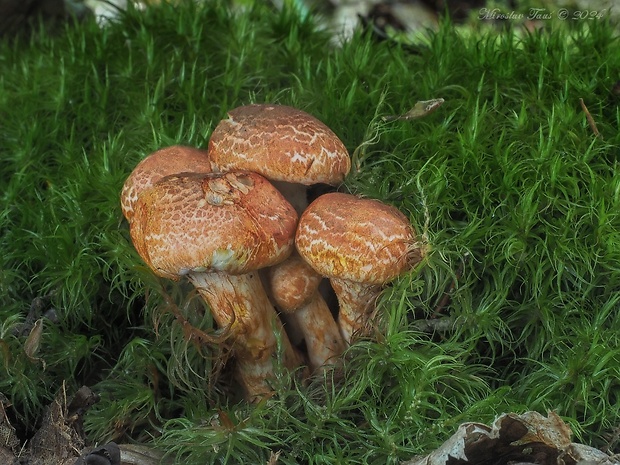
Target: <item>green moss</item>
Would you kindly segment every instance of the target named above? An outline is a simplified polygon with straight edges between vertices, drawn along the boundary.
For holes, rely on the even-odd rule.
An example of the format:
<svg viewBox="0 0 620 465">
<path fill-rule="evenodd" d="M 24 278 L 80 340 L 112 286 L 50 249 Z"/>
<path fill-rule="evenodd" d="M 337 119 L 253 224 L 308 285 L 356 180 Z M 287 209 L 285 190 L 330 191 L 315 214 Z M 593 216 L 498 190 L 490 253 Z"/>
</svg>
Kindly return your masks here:
<svg viewBox="0 0 620 465">
<path fill-rule="evenodd" d="M 601 446 L 620 418 L 617 395 L 620 367 L 618 293 L 620 266 L 619 101 L 610 91 L 619 77 L 620 57 L 613 26 L 603 21 L 574 23 L 572 29 L 550 22 L 544 31 L 460 34 L 446 22 L 422 43 L 401 47 L 395 42 L 376 43 L 361 33 L 337 50 L 312 16 L 260 6 L 230 9 L 214 1 L 202 7 L 186 4 L 131 11 L 102 30 L 91 22 L 52 36 L 0 44 L 0 250 L 0 391 L 12 400 L 11 414 L 30 430 L 62 382 L 91 385 L 103 396 L 86 420 L 92 441 L 159 438 L 156 442 L 186 463 L 266 463 L 271 452 L 281 451 L 280 463 L 394 463 L 437 446 L 463 421 L 490 421 L 497 412 L 554 409 L 576 426 L 580 441 Z M 270 101 L 293 105 L 317 115 L 341 137 L 358 163 L 344 189 L 391 203 L 407 214 L 433 247 L 423 267 L 397 281 L 381 298 L 383 336 L 377 342 L 363 341 L 349 349 L 344 376 L 289 388 L 289 376 L 282 372 L 275 397 L 251 408 L 230 395 L 230 376 L 215 360 L 221 353 L 207 313 L 190 288 L 158 280 L 143 265 L 131 244 L 117 199 L 125 178 L 140 159 L 157 148 L 176 143 L 205 147 L 212 129 L 231 106 Z M 52 310 L 58 321 L 45 321 L 36 360 L 20 357 L 30 332 L 26 317 L 37 297 L 46 303 L 31 315 L 37 318 Z M 421 120 L 384 122 L 380 116 L 407 112 L 418 99 L 445 98 L 442 108 Z M 433 333 L 420 331 L 419 321 L 432 315 L 445 329 Z M 603 137 L 594 137 L 578 99 L 583 98 Z M 206 330 L 199 338 L 183 321 Z M 455 284 L 449 300 L 443 298 L 450 284 Z"/>
</svg>

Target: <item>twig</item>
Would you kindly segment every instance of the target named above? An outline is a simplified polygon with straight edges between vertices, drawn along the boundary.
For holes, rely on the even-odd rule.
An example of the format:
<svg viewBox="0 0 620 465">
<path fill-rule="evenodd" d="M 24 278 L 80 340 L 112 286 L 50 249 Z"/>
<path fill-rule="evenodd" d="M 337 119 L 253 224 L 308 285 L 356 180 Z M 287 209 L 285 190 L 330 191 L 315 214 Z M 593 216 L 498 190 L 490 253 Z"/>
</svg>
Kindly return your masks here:
<svg viewBox="0 0 620 465">
<path fill-rule="evenodd" d="M 587 120 L 592 130 L 596 137 L 601 137 L 594 120 L 584 102 L 582 98 L 579 98 L 579 101 L 583 111 L 584 111 Z"/>
</svg>

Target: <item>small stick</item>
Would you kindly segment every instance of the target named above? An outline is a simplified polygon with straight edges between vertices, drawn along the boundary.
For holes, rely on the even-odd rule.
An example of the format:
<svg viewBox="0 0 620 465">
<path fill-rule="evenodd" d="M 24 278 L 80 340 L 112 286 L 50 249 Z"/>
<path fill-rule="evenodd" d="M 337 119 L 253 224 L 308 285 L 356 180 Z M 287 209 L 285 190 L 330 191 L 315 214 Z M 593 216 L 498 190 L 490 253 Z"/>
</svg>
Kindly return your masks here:
<svg viewBox="0 0 620 465">
<path fill-rule="evenodd" d="M 582 98 L 579 98 L 579 101 L 583 111 L 584 111 L 587 120 L 592 130 L 596 137 L 599 137 L 600 135 L 595 122 L 589 111 L 586 106 Z"/>
</svg>

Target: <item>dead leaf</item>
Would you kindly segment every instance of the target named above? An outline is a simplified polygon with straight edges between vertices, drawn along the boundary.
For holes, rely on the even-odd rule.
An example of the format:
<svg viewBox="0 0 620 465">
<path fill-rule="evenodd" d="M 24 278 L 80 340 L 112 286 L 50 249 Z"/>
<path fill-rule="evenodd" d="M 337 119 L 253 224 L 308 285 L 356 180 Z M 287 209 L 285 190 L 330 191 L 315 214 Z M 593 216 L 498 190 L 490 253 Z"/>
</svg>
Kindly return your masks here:
<svg viewBox="0 0 620 465">
<path fill-rule="evenodd" d="M 401 115 L 392 115 L 382 117 L 383 121 L 406 120 L 413 119 L 417 119 L 425 116 L 433 112 L 437 109 L 446 101 L 442 98 L 433 99 L 422 101 L 418 101 L 411 110 Z"/>
<path fill-rule="evenodd" d="M 277 462 L 279 457 L 281 453 L 281 451 L 278 451 L 274 453 L 272 450 L 270 453 L 270 457 L 267 463 L 267 465 L 277 465 Z"/>
<path fill-rule="evenodd" d="M 620 461 L 601 451 L 581 444 L 571 443 L 571 430 L 555 412 L 549 412 L 546 417 L 536 412 L 528 412 L 521 414 L 510 413 L 499 416 L 490 427 L 479 423 L 465 423 L 460 425 L 456 433 L 437 449 L 426 456 L 413 458 L 401 465 L 472 465 L 484 463 L 534 463 L 541 465 L 620 465 Z"/>
<path fill-rule="evenodd" d="M 24 344 L 24 351 L 29 360 L 35 362 L 40 361 L 43 365 L 44 370 L 46 365 L 44 360 L 38 357 L 37 356 L 40 346 L 42 336 L 43 332 L 43 318 L 39 318 L 34 324 Z"/>
</svg>

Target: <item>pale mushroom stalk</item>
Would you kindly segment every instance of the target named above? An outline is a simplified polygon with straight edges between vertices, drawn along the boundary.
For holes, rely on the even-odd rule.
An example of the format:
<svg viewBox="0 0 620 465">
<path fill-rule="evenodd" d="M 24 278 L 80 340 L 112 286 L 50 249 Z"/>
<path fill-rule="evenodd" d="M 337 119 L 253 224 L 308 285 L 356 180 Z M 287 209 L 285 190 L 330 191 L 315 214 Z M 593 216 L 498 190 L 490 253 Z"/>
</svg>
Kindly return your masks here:
<svg viewBox="0 0 620 465">
<path fill-rule="evenodd" d="M 310 367 L 312 371 L 320 371 L 321 367 L 338 363 L 340 355 L 344 352 L 345 345 L 328 305 L 318 292 L 319 285 L 322 279 L 302 258 L 294 254 L 283 262 L 268 269 L 268 276 L 272 300 L 284 314 L 294 316 L 294 323 L 301 333 L 306 345 Z"/>
<path fill-rule="evenodd" d="M 283 365 L 292 370 L 301 365 L 301 358 L 291 345 L 256 272 L 239 275 L 230 275 L 226 273 L 201 273 L 191 272 L 186 276 L 209 305 L 214 319 L 219 326 L 228 330 L 233 344 L 232 350 L 235 355 L 238 379 L 252 398 L 261 398 L 270 391 L 269 378 L 273 376 L 273 365 L 277 347 L 276 333 L 282 338 L 283 348 Z"/>
<path fill-rule="evenodd" d="M 355 335 L 369 334 L 368 324 L 375 309 L 375 304 L 383 286 L 356 282 L 332 277 L 329 281 L 337 297 L 339 306 L 338 323 L 342 337 L 345 341 L 349 342 L 353 339 Z"/>
<path fill-rule="evenodd" d="M 277 316 L 262 287 L 258 273 L 260 268 L 274 265 L 286 259 L 292 251 L 297 216 L 293 208 L 267 180 L 255 173 L 231 173 L 224 174 L 188 174 L 164 178 L 141 193 L 134 205 L 134 214 L 130 226 L 131 236 L 137 251 L 150 268 L 160 276 L 176 280 L 184 276 L 189 278 L 209 304 L 214 319 L 221 327 L 229 330 L 237 363 L 238 377 L 245 389 L 250 400 L 259 399 L 271 391 L 269 378 L 273 378 L 277 341 L 273 331 L 280 331 Z M 291 368 L 298 367 L 302 361 L 288 340 L 285 332 L 281 332 L 284 366 Z"/>
<path fill-rule="evenodd" d="M 357 335 L 362 336 L 368 334 L 368 318 L 374 312 L 377 295 L 383 286 L 420 262 L 426 253 L 426 245 L 419 241 L 413 228 L 406 217 L 395 208 L 375 200 L 365 199 L 342 193 L 330 193 L 319 197 L 305 210 L 299 221 L 296 236 L 297 251 L 318 273 L 329 278 L 338 299 L 340 307 L 338 322 L 343 337 L 348 344 Z"/>
</svg>

